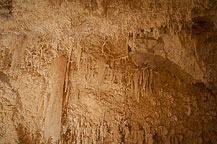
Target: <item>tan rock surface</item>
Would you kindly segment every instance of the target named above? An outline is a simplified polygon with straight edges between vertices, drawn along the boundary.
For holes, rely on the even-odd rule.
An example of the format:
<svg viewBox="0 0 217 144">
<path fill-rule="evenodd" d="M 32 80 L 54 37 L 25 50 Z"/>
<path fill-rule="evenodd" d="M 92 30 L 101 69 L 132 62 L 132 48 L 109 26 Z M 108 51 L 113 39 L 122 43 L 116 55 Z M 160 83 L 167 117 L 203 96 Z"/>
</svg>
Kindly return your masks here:
<svg viewBox="0 0 217 144">
<path fill-rule="evenodd" d="M 16 143 L 25 144 L 55 143 L 66 144 L 112 144 L 126 143 L 131 144 L 217 144 L 216 107 L 217 83 L 217 2 L 213 0 L 133 0 L 41 0 L 34 1 L 29 0 L 0 0 L 0 144 L 12 144 Z"/>
</svg>

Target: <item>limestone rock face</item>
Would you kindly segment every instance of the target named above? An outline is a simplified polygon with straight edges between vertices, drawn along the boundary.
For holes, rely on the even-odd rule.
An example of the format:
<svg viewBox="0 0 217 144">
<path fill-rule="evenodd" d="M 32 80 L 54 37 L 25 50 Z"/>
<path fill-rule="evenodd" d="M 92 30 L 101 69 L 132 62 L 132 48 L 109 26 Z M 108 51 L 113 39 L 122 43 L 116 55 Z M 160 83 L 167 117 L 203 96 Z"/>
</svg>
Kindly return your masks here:
<svg viewBox="0 0 217 144">
<path fill-rule="evenodd" d="M 66 144 L 117 144 L 121 143 L 134 144 L 213 144 L 217 143 L 216 107 L 217 85 L 217 4 L 216 0 L 162 0 L 155 1 L 151 0 L 39 0 L 35 1 L 29 0 L 0 0 L 0 144 L 7 144 L 49 144 L 53 143 Z"/>
</svg>

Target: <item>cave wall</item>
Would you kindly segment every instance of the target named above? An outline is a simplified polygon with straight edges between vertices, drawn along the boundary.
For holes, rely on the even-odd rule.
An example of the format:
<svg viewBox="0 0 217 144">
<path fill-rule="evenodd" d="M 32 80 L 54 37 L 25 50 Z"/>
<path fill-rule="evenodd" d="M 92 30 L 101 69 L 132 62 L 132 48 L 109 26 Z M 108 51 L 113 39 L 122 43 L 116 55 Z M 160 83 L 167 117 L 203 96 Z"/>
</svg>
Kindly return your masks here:
<svg viewBox="0 0 217 144">
<path fill-rule="evenodd" d="M 217 78 L 217 43 L 216 39 L 217 11 L 215 0 L 178 0 L 174 1 L 164 0 L 155 1 L 151 0 L 55 0 L 45 1 L 39 0 L 35 1 L 27 0 L 1 0 L 0 5 L 0 143 L 85 143 L 102 143 L 157 144 L 164 143 L 177 144 L 181 143 L 192 144 L 208 143 L 213 144 L 217 142 L 216 112 Z"/>
</svg>

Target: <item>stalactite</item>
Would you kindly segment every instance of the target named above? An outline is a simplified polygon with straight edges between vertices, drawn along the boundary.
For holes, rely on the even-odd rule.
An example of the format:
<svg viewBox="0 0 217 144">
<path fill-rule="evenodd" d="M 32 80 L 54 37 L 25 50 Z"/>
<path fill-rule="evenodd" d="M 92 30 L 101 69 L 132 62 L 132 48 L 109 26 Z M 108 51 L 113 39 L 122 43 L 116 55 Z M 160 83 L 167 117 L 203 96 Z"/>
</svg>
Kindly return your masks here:
<svg viewBox="0 0 217 144">
<path fill-rule="evenodd" d="M 187 115 L 190 116 L 191 114 L 191 109 L 190 98 L 187 98 Z"/>
<path fill-rule="evenodd" d="M 137 102 L 139 102 L 139 89 L 138 85 L 139 77 L 138 72 L 135 72 L 133 75 L 134 89 L 134 94 L 136 98 Z"/>
<path fill-rule="evenodd" d="M 86 56 L 85 61 L 84 65 L 85 63 L 85 68 L 86 74 L 84 75 L 85 79 L 85 85 L 84 83 L 86 89 L 87 87 L 88 89 L 91 79 L 93 76 L 92 77 L 93 71 L 91 69 L 91 65 L 92 63 L 91 62 L 92 58 L 87 56 Z"/>
<path fill-rule="evenodd" d="M 79 71 L 80 67 L 80 63 L 82 52 L 82 48 L 81 50 L 82 46 L 81 48 L 80 43 L 79 45 L 78 43 L 76 48 L 78 49 L 76 49 L 77 63 L 77 68 Z"/>
<path fill-rule="evenodd" d="M 98 72 L 98 88 L 100 88 L 102 84 L 104 77 L 105 71 L 107 66 L 106 63 L 106 59 L 104 57 L 100 57 L 97 62 Z"/>
<path fill-rule="evenodd" d="M 65 78 L 64 82 L 65 82 L 64 92 L 67 92 L 68 88 L 69 76 L 70 67 L 72 52 L 73 48 L 71 47 L 69 52 L 68 57 L 66 68 L 65 73 Z"/>
<path fill-rule="evenodd" d="M 205 77 L 205 75 L 206 73 L 204 69 L 203 65 L 201 65 L 201 62 L 198 55 L 197 46 L 196 42 L 194 42 L 193 45 L 194 58 L 197 65 L 202 72 Z M 196 41 L 195 39 L 194 41 Z"/>
<path fill-rule="evenodd" d="M 144 93 L 143 94 L 146 92 L 146 85 L 147 79 L 145 69 L 142 69 L 142 80 L 143 78 L 142 85 L 142 89 Z"/>
<path fill-rule="evenodd" d="M 19 46 L 15 46 L 13 57 L 11 67 L 13 70 L 19 66 L 21 64 L 22 64 L 24 57 L 24 53 L 26 49 L 28 41 L 28 36 L 26 35 L 24 35 L 22 40 L 21 42 L 21 46 L 17 45 Z"/>
<path fill-rule="evenodd" d="M 152 69 L 150 69 L 150 73 L 149 82 L 149 88 L 151 93 L 153 93 L 153 73 Z"/>
</svg>

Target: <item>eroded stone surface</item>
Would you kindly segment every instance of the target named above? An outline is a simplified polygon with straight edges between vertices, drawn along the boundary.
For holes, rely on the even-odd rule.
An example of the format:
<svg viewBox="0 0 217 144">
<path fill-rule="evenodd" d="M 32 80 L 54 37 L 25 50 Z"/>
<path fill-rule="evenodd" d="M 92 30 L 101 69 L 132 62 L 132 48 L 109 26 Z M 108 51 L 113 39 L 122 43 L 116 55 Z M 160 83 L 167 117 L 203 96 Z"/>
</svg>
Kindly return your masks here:
<svg viewBox="0 0 217 144">
<path fill-rule="evenodd" d="M 100 143 L 140 143 L 155 144 L 168 143 L 172 144 L 185 143 L 190 144 L 217 143 L 216 127 L 217 61 L 216 41 L 217 21 L 217 9 L 215 0 L 179 0 L 175 1 L 165 0 L 156 1 L 148 0 L 72 0 L 65 1 L 59 0 L 46 1 L 13 0 L 5 0 L 0 3 L 0 143 Z"/>
</svg>

